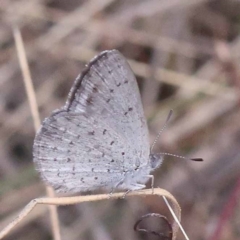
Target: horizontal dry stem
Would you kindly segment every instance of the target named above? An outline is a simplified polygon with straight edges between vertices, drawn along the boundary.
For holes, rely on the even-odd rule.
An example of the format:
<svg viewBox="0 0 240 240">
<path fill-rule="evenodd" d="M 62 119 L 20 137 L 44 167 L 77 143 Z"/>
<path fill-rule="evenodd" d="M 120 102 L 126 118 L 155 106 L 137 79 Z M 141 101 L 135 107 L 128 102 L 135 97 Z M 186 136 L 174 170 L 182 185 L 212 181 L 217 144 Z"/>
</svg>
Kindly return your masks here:
<svg viewBox="0 0 240 240">
<path fill-rule="evenodd" d="M 115 193 L 111 195 L 107 194 L 91 195 L 83 196 L 65 197 L 47 198 L 49 197 L 44 198 L 40 198 L 34 199 L 21 211 L 15 219 L 0 232 L 0 240 L 5 236 L 22 220 L 34 209 L 37 204 L 55 205 L 59 206 L 66 205 L 70 205 L 85 202 L 89 202 L 96 201 L 113 199 L 122 198 L 125 194 L 125 192 L 121 192 L 119 193 Z M 176 239 L 176 235 L 178 231 L 180 218 L 181 218 L 181 210 L 179 205 L 177 201 L 172 194 L 165 190 L 160 188 L 155 188 L 153 193 L 151 189 L 147 189 L 139 191 L 132 192 L 127 195 L 128 197 L 133 196 L 145 196 L 149 195 L 164 196 L 170 201 L 176 216 L 174 216 L 174 221 L 172 225 L 173 227 L 173 239 Z"/>
</svg>

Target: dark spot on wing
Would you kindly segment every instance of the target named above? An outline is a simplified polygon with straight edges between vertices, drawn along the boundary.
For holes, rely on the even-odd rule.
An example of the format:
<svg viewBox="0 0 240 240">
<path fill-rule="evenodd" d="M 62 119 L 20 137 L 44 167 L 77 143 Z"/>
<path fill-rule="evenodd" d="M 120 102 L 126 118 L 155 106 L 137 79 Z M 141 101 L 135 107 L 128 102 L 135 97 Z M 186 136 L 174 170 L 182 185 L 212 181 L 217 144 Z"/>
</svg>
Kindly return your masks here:
<svg viewBox="0 0 240 240">
<path fill-rule="evenodd" d="M 70 143 L 70 145 L 74 145 L 73 141 L 70 141 L 69 145 Z"/>
<path fill-rule="evenodd" d="M 103 135 L 105 135 L 107 131 L 106 128 L 105 130 L 104 128 Z"/>
<path fill-rule="evenodd" d="M 111 99 L 107 99 L 107 101 L 105 102 L 109 103 Z"/>
<path fill-rule="evenodd" d="M 71 159 L 69 158 L 68 157 L 67 162 L 71 162 Z"/>
<path fill-rule="evenodd" d="M 131 111 L 134 109 L 130 107 L 129 109 L 128 107 L 128 111 L 124 113 L 125 116 Z"/>
<path fill-rule="evenodd" d="M 90 106 L 93 102 L 93 97 L 89 96 L 86 100 L 86 101 Z"/>
<path fill-rule="evenodd" d="M 95 177 L 95 180 L 99 179 L 97 178 L 99 177 Z"/>
<path fill-rule="evenodd" d="M 69 117 L 65 116 L 65 118 L 67 121 L 71 121 L 71 119 Z M 63 130 L 64 132 L 64 129 Z"/>
<path fill-rule="evenodd" d="M 126 80 L 125 79 L 124 84 L 127 84 L 128 82 L 128 80 Z"/>
<path fill-rule="evenodd" d="M 92 168 L 91 171 L 94 172 L 94 168 Z"/>
<path fill-rule="evenodd" d="M 112 70 L 108 70 L 108 73 L 111 74 L 112 72 Z"/>
<path fill-rule="evenodd" d="M 107 172 L 110 172 L 110 169 L 107 169 Z"/>
<path fill-rule="evenodd" d="M 112 89 L 110 89 L 110 92 L 113 93 L 115 91 Z"/>
<path fill-rule="evenodd" d="M 125 152 L 122 152 L 122 155 L 125 155 Z"/>
<path fill-rule="evenodd" d="M 113 141 L 109 144 L 112 145 L 114 144 L 114 141 Z"/>
<path fill-rule="evenodd" d="M 56 157 L 55 159 L 54 157 L 54 161 L 57 161 Z"/>
<path fill-rule="evenodd" d="M 117 86 L 118 87 L 122 84 L 120 83 L 116 84 Z"/>
<path fill-rule="evenodd" d="M 84 180 L 84 178 L 81 178 L 81 182 L 84 183 L 85 183 Z"/>
<path fill-rule="evenodd" d="M 95 85 L 92 90 L 93 90 L 94 93 L 97 93 L 98 91 L 97 87 Z"/>
<path fill-rule="evenodd" d="M 113 158 L 111 161 L 111 162 L 115 162 Z"/>
<path fill-rule="evenodd" d="M 91 131 L 93 132 L 88 132 L 88 135 L 94 135 L 95 133 L 95 131 Z"/>
</svg>

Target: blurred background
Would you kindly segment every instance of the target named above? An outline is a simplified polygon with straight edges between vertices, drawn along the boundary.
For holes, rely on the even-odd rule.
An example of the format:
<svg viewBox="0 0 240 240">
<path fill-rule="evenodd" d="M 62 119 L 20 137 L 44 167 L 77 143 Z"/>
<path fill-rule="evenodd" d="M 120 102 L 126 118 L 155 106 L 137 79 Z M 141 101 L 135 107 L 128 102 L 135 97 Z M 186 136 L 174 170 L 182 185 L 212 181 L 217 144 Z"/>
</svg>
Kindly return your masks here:
<svg viewBox="0 0 240 240">
<path fill-rule="evenodd" d="M 18 26 L 22 34 L 42 120 L 54 110 L 64 104 L 73 81 L 91 58 L 104 49 L 118 49 L 127 58 L 135 73 L 139 84 L 145 113 L 149 124 L 150 137 L 151 143 L 163 125 L 170 109 L 175 111 L 167 128 L 161 136 L 155 148 L 156 152 L 168 152 L 189 157 L 201 157 L 205 162 L 191 162 L 166 156 L 163 166 L 155 172 L 155 187 L 161 187 L 171 192 L 178 200 L 182 209 L 182 225 L 191 239 L 224 240 L 240 239 L 240 110 L 239 106 L 240 76 L 239 66 L 240 56 L 240 0 L 147 0 L 118 1 L 114 0 L 92 0 L 86 1 L 68 0 L 22 0 L 18 1 L 2 0 L 0 6 L 0 171 L 0 230 L 32 199 L 45 195 L 45 188 L 32 164 L 32 146 L 35 132 L 14 42 L 12 30 L 12 26 Z M 156 237 L 134 232 L 133 225 L 144 214 L 151 212 L 160 213 L 172 219 L 164 202 L 155 196 L 145 198 L 128 198 L 124 200 L 110 200 L 96 203 L 82 204 L 58 208 L 62 239 L 76 240 L 81 239 L 91 240 L 130 239 L 160 239 Z M 48 210 L 45 206 L 38 206 L 26 219 L 4 239 L 11 239 L 52 239 Z M 152 224 L 145 223 L 145 227 L 165 230 L 162 222 L 155 219 Z M 184 239 L 180 232 L 177 239 Z"/>
</svg>

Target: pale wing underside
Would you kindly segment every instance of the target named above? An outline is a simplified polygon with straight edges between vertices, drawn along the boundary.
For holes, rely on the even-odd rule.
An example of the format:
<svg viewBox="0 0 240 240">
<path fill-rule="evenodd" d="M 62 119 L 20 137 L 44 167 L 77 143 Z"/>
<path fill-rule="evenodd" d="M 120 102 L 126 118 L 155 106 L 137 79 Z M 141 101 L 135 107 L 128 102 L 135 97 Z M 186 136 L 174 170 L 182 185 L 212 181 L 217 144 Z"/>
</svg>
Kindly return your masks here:
<svg viewBox="0 0 240 240">
<path fill-rule="evenodd" d="M 126 60 L 117 50 L 113 50 L 104 52 L 90 62 L 88 68 L 84 71 L 82 75 L 77 78 L 71 90 L 66 104 L 64 108 L 72 112 L 76 112 L 92 116 L 96 119 L 100 119 L 105 122 L 123 136 L 128 143 L 130 143 L 135 150 L 135 154 L 140 157 L 149 155 L 149 149 L 148 130 L 142 107 L 139 91 L 135 77 Z"/>
<path fill-rule="evenodd" d="M 67 112 L 62 111 L 45 120 L 41 129 L 34 142 L 34 158 L 38 169 L 42 174 L 43 179 L 53 186 L 56 189 L 62 192 L 78 192 L 90 190 L 101 187 L 105 187 L 109 188 L 113 187 L 122 180 L 123 172 L 128 170 L 124 165 L 125 162 L 134 165 L 133 160 L 129 157 L 133 155 L 131 146 L 126 145 L 124 139 L 120 137 L 118 133 L 111 129 L 104 123 L 90 117 L 88 118 L 82 115 L 70 114 Z"/>
<path fill-rule="evenodd" d="M 76 80 L 71 90 L 66 104 L 63 109 L 55 112 L 48 118 L 44 122 L 34 141 L 34 160 L 43 178 L 60 191 L 64 191 L 76 192 L 90 190 L 101 187 L 113 187 L 122 179 L 124 172 L 135 168 L 136 164 L 146 164 L 149 156 L 149 150 L 148 133 L 136 80 L 128 64 L 122 55 L 117 50 L 104 52 L 91 61 L 87 69 Z"/>
</svg>

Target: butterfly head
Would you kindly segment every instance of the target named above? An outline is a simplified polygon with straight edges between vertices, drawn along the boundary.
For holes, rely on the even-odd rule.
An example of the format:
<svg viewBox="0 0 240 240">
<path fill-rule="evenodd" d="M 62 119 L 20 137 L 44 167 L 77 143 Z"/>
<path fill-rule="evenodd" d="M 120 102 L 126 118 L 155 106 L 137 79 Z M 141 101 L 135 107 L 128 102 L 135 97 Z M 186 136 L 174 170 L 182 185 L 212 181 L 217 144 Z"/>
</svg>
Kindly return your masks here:
<svg viewBox="0 0 240 240">
<path fill-rule="evenodd" d="M 158 153 L 151 153 L 149 156 L 149 164 L 152 169 L 156 169 L 156 168 L 160 167 L 161 163 L 162 165 L 163 159 L 163 155 Z"/>
</svg>

